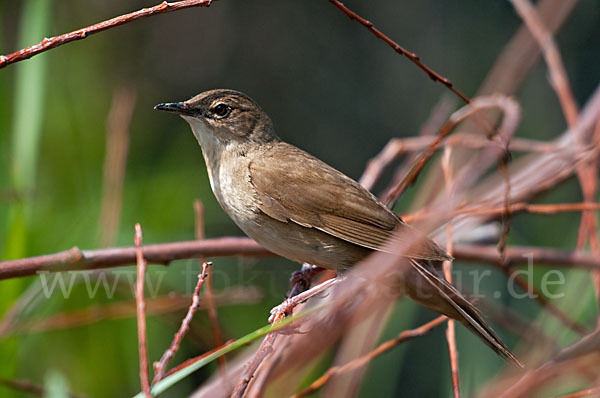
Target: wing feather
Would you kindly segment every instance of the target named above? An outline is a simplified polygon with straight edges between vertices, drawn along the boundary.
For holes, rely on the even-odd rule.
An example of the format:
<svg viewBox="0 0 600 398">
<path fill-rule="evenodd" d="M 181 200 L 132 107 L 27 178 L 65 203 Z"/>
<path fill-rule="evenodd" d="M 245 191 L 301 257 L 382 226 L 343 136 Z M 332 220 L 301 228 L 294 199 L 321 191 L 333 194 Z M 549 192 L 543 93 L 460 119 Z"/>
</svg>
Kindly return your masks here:
<svg viewBox="0 0 600 398">
<path fill-rule="evenodd" d="M 252 161 L 249 166 L 250 178 L 260 202 L 259 209 L 266 214 L 282 222 L 292 222 L 305 227 L 317 229 L 345 241 L 373 250 L 383 250 L 397 227 L 410 228 L 396 214 L 380 203 L 378 199 L 358 183 L 309 154 L 291 145 L 280 142 L 263 156 Z M 424 243 L 410 252 L 409 257 L 437 260 L 449 259 L 446 253 L 432 241 L 424 236 Z M 277 154 L 277 161 L 272 160 L 273 154 Z"/>
</svg>

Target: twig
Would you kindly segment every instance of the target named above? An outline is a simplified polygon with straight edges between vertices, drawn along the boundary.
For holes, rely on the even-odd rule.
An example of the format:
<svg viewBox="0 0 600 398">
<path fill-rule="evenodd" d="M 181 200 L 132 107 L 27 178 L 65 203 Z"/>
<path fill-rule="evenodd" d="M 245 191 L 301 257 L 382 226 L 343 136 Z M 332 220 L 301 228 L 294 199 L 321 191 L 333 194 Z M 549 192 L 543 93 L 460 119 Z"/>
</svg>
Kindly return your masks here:
<svg viewBox="0 0 600 398">
<path fill-rule="evenodd" d="M 578 109 L 572 92 L 570 86 L 560 54 L 550 32 L 544 25 L 536 9 L 530 4 L 528 0 L 510 0 L 517 11 L 538 43 L 541 49 L 549 69 L 551 82 L 558 96 L 569 127 L 572 127 L 577 122 L 578 116 Z"/>
<path fill-rule="evenodd" d="M 579 391 L 571 394 L 563 395 L 555 398 L 575 398 L 592 397 L 597 397 L 600 393 L 600 387 L 593 387 L 595 388 L 591 388 Z"/>
<path fill-rule="evenodd" d="M 136 222 L 135 227 L 135 234 L 134 241 L 136 252 L 137 265 L 136 296 L 137 319 L 138 331 L 139 365 L 140 369 L 139 372 L 142 392 L 146 398 L 151 398 L 150 390 L 147 347 L 146 336 L 146 328 L 145 309 L 146 305 L 144 299 L 144 281 L 147 264 L 145 260 L 142 245 L 142 230 L 140 224 Z"/>
<path fill-rule="evenodd" d="M 347 8 L 344 4 L 337 0 L 328 0 L 336 7 L 352 20 L 357 21 L 378 38 L 382 40 L 391 47 L 398 53 L 405 56 L 418 67 L 426 73 L 430 79 L 435 82 L 439 82 L 445 86 L 459 97 L 466 103 L 470 103 L 470 99 L 453 86 L 452 82 L 436 72 L 422 63 L 417 55 L 408 51 L 402 47 L 375 27 L 371 22 L 363 18 L 354 12 Z"/>
<path fill-rule="evenodd" d="M 26 392 L 40 397 L 45 396 L 46 392 L 44 388 L 28 380 L 12 380 L 0 378 L 0 385 L 14 390 Z"/>
<path fill-rule="evenodd" d="M 449 219 L 460 215 L 477 216 L 499 216 L 506 212 L 513 214 L 522 212 L 531 214 L 550 215 L 566 212 L 600 211 L 600 203 L 592 202 L 573 203 L 551 204 L 531 204 L 520 202 L 504 207 L 489 208 L 484 206 L 464 206 L 453 211 L 449 216 Z M 426 209 L 417 212 L 402 215 L 402 218 L 409 223 L 420 220 L 429 218 L 432 214 Z"/>
<path fill-rule="evenodd" d="M 359 182 L 367 189 L 371 189 L 382 173 L 389 165 L 393 161 L 403 154 L 420 151 L 431 145 L 436 138 L 432 136 L 416 136 L 418 137 L 394 138 L 390 140 L 379 154 L 370 160 Z M 447 138 L 439 147 L 463 147 L 471 149 L 480 149 L 492 146 L 498 146 L 498 143 L 477 135 L 471 134 L 458 134 Z M 520 138 L 514 138 L 508 144 L 508 150 L 515 152 L 531 152 L 546 153 L 556 151 L 558 148 L 554 143 Z"/>
<path fill-rule="evenodd" d="M 217 313 L 212 286 L 212 280 L 211 276 L 212 270 L 212 266 L 205 269 L 206 275 L 206 284 L 203 295 L 207 303 L 208 311 L 208 316 L 213 336 L 214 345 L 218 347 L 223 345 L 223 337 L 222 339 Z M 205 240 L 205 235 L 204 208 L 202 204 L 199 200 L 194 200 L 194 207 L 196 226 L 196 239 L 201 240 Z M 218 362 L 221 372 L 224 372 L 226 363 L 225 356 L 218 357 Z"/>
<path fill-rule="evenodd" d="M 0 385 L 14 390 L 26 392 L 38 396 L 43 397 L 47 397 L 47 391 L 43 387 L 36 384 L 28 380 L 12 380 L 0 378 Z M 72 398 L 76 398 L 81 396 L 69 392 L 68 396 Z"/>
<path fill-rule="evenodd" d="M 178 351 L 181 341 L 189 329 L 189 326 L 192 319 L 200 304 L 200 290 L 207 276 L 207 269 L 213 264 L 209 262 L 203 262 L 201 273 L 198 276 L 198 281 L 192 297 L 192 302 L 185 317 L 182 322 L 179 329 L 176 333 L 170 346 L 163 354 L 160 360 L 154 363 L 154 369 L 155 375 L 152 384 L 154 384 L 163 378 L 165 373 L 167 364 Z"/>
<path fill-rule="evenodd" d="M 337 284 L 343 280 L 339 277 L 329 279 L 315 286 L 310 289 L 296 295 L 290 297 L 280 304 L 272 309 L 269 319 L 269 323 L 274 323 L 279 321 L 292 313 L 293 309 L 299 304 L 320 293 Z"/>
<path fill-rule="evenodd" d="M 501 96 L 491 96 L 487 97 L 479 97 L 455 112 L 450 117 L 444 124 L 430 144 L 417 159 L 404 179 L 394 186 L 388 189 L 383 196 L 382 201 L 389 207 L 393 207 L 397 199 L 409 186 L 415 182 L 421 172 L 443 142 L 454 130 L 457 125 L 469 118 L 475 116 L 480 112 L 489 109 L 501 108 L 505 113 L 505 123 L 499 129 L 493 129 L 494 132 L 514 131 L 516 127 L 514 119 L 514 116 L 508 117 L 508 113 L 516 113 L 514 109 L 517 105 L 511 100 Z M 503 151 L 506 145 L 501 142 L 496 142 L 496 146 L 501 146 Z M 457 175 L 457 187 L 462 183 L 461 178 Z M 487 137 L 491 140 L 495 137 Z"/>
<path fill-rule="evenodd" d="M 265 337 L 250 362 L 245 365 L 244 371 L 235 388 L 231 395 L 232 398 L 242 398 L 245 394 L 247 387 L 254 376 L 257 370 L 267 356 L 269 356 L 273 351 L 273 346 L 276 341 L 279 334 L 278 332 L 272 332 Z M 280 322 L 283 318 L 283 316 L 272 323 L 274 324 Z"/>
<path fill-rule="evenodd" d="M 448 319 L 446 333 L 446 338 L 448 346 L 451 369 L 452 390 L 454 398 L 460 398 L 460 383 L 458 369 L 458 355 L 455 336 L 455 324 L 453 319 Z M 451 160 L 452 151 L 450 147 L 446 147 L 444 150 L 441 163 L 445 180 L 447 194 L 448 198 L 452 198 L 453 194 L 453 178 Z M 452 222 L 446 223 L 446 250 L 449 255 L 452 255 L 453 251 Z M 448 282 L 452 283 L 452 261 L 443 261 L 443 268 L 445 277 Z"/>
<path fill-rule="evenodd" d="M 42 333 L 50 331 L 75 328 L 106 320 L 124 319 L 137 316 L 136 301 L 120 301 L 114 303 L 92 306 L 81 309 L 56 314 L 42 318 L 27 319 L 15 325 L 10 324 L 0 331 L 0 339 L 7 336 L 31 333 Z M 257 287 L 250 286 L 246 287 L 238 286 L 219 292 L 216 302 L 217 306 L 237 305 L 242 304 L 246 305 L 255 303 L 262 299 L 263 295 Z M 146 315 L 154 315 L 167 314 L 189 307 L 191 295 L 174 295 L 169 294 L 151 299 L 146 301 Z M 208 309 L 208 303 L 204 299 L 199 304 L 199 309 Z"/>
<path fill-rule="evenodd" d="M 230 397 L 240 398 L 243 397 L 249 384 L 254 376 L 257 370 L 267 356 L 273 352 L 273 346 L 277 339 L 279 332 L 273 332 L 266 335 L 254 356 L 246 365 L 242 376 Z M 294 307 L 303 302 L 340 282 L 342 278 L 332 278 L 312 288 L 287 299 L 281 304 L 271 310 L 271 315 L 269 318 L 269 322 L 274 325 L 282 321 L 284 318 L 292 313 Z"/>
<path fill-rule="evenodd" d="M 334 377 L 347 372 L 366 366 L 374 358 L 388 351 L 406 341 L 423 335 L 429 332 L 430 330 L 444 322 L 447 319 L 444 315 L 439 317 L 415 329 L 403 331 L 393 339 L 383 343 L 367 354 L 356 359 L 342 366 L 331 367 L 320 377 L 308 387 L 297 394 L 293 395 L 293 398 L 298 398 L 307 396 L 317 391 L 321 388 Z"/>
<path fill-rule="evenodd" d="M 0 55 L 0 69 L 17 62 L 28 59 L 36 55 L 67 43 L 74 41 L 83 39 L 90 35 L 134 21 L 140 19 L 155 15 L 167 13 L 187 8 L 203 6 L 208 7 L 212 2 L 212 0 L 186 0 L 170 3 L 165 1 L 160 4 L 153 7 L 143 9 L 127 14 L 123 15 L 80 29 L 61 35 L 49 38 L 44 38 L 41 42 L 8 55 Z"/>
<path fill-rule="evenodd" d="M 534 299 L 546 310 L 560 321 L 567 327 L 581 335 L 587 334 L 590 331 L 585 327 L 574 320 L 557 306 L 550 302 L 548 298 L 540 292 L 538 290 L 532 283 L 520 275 L 512 275 L 511 269 L 505 267 L 503 270 L 508 277 L 513 277 L 513 281 L 525 291 L 532 293 Z"/>
</svg>

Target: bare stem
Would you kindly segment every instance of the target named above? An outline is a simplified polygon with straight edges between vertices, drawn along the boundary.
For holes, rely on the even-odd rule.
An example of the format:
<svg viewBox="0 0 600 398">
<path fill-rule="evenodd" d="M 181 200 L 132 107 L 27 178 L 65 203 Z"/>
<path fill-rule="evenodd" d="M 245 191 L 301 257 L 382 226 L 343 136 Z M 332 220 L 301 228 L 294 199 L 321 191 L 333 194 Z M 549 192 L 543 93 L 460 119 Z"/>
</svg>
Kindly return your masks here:
<svg viewBox="0 0 600 398">
<path fill-rule="evenodd" d="M 146 305 L 144 299 L 144 281 L 147 264 L 144 258 L 142 246 L 142 230 L 140 224 L 136 222 L 135 227 L 135 233 L 134 242 L 136 250 L 137 265 L 136 296 L 137 319 L 138 331 L 139 365 L 140 369 L 139 373 L 142 391 L 146 398 L 151 397 L 149 377 L 147 346 L 146 335 L 146 326 L 145 309 Z"/>
</svg>

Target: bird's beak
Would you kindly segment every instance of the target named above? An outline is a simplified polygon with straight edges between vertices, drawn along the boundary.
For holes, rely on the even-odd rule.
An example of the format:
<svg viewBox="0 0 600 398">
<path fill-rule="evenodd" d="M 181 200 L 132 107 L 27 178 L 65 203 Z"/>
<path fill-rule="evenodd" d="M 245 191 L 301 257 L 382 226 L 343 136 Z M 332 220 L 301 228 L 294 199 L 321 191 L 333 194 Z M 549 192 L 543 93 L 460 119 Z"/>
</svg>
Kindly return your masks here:
<svg viewBox="0 0 600 398">
<path fill-rule="evenodd" d="M 186 106 L 185 102 L 179 102 L 177 103 L 163 103 L 159 104 L 154 107 L 155 110 L 160 110 L 178 114 L 182 115 L 186 115 L 193 116 L 194 112 Z"/>
</svg>

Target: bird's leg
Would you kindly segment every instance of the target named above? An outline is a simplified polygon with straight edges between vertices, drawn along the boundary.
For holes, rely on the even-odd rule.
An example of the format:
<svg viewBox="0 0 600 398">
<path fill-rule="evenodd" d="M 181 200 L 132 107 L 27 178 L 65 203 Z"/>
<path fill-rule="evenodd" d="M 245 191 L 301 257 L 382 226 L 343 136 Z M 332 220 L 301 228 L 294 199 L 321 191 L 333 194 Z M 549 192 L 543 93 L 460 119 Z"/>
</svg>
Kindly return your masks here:
<svg viewBox="0 0 600 398">
<path fill-rule="evenodd" d="M 291 298 L 305 291 L 310 288 L 311 284 L 313 278 L 320 273 L 325 270 L 324 268 L 304 263 L 300 271 L 295 271 L 292 275 L 290 279 L 290 284 L 291 288 L 288 298 Z"/>
</svg>

